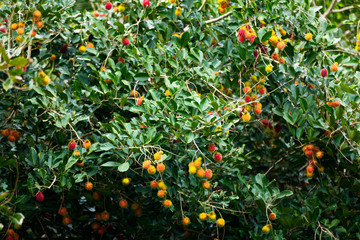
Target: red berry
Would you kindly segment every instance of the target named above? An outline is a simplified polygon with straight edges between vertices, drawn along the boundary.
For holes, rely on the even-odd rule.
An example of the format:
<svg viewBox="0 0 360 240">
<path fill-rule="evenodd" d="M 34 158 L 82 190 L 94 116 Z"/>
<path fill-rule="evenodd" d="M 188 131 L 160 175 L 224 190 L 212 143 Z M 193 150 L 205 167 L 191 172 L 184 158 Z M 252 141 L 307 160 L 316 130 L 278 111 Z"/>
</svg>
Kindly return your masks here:
<svg viewBox="0 0 360 240">
<path fill-rule="evenodd" d="M 272 221 L 276 219 L 276 214 L 274 213 L 270 213 L 269 215 L 269 219 L 272 220 Z"/>
<path fill-rule="evenodd" d="M 220 153 L 216 153 L 214 156 L 215 161 L 220 162 L 222 159 L 222 155 Z"/>
<path fill-rule="evenodd" d="M 208 147 L 208 149 L 210 152 L 214 152 L 216 148 L 214 144 L 210 144 Z"/>
<path fill-rule="evenodd" d="M 129 39 L 125 38 L 122 40 L 122 42 L 124 46 L 128 46 L 130 43 Z"/>
<path fill-rule="evenodd" d="M 211 169 L 207 169 L 206 171 L 205 169 L 205 176 L 207 179 L 211 179 L 213 175 L 212 170 Z"/>
<path fill-rule="evenodd" d="M 245 29 L 240 29 L 238 33 L 239 36 L 245 37 Z"/>
<path fill-rule="evenodd" d="M 305 151 L 307 152 L 305 153 L 307 157 L 311 158 L 313 156 L 313 152 L 311 150 L 307 150 L 309 151 Z"/>
<path fill-rule="evenodd" d="M 143 0 L 143 7 L 145 8 L 150 6 L 150 0 Z"/>
<path fill-rule="evenodd" d="M 6 33 L 6 29 L 4 28 L 0 28 L 0 31 L 4 33 Z"/>
<path fill-rule="evenodd" d="M 112 9 L 112 3 L 108 2 L 105 4 L 105 8 L 108 10 Z"/>
<path fill-rule="evenodd" d="M 42 202 L 44 199 L 44 194 L 40 191 L 39 190 L 36 194 L 36 199 L 38 202 Z"/>
<path fill-rule="evenodd" d="M 265 119 L 264 118 L 261 122 L 264 127 L 268 126 L 269 122 L 269 121 Z"/>
<path fill-rule="evenodd" d="M 246 38 L 245 40 L 245 37 L 239 35 L 238 39 L 240 43 L 241 42 L 245 42 Z"/>
<path fill-rule="evenodd" d="M 255 58 L 259 57 L 258 56 L 258 50 L 254 50 L 253 53 Z"/>
<path fill-rule="evenodd" d="M 59 214 L 63 216 L 66 216 L 67 214 L 67 209 L 63 207 L 64 208 L 60 208 L 59 210 Z"/>
<path fill-rule="evenodd" d="M 314 170 L 313 165 L 312 167 L 311 165 L 307 167 L 307 172 L 312 173 L 313 173 Z"/>
<path fill-rule="evenodd" d="M 320 75 L 324 78 L 327 76 L 328 72 L 326 68 L 323 68 L 320 73 Z"/>
<path fill-rule="evenodd" d="M 71 140 L 68 145 L 70 151 L 71 149 L 72 151 L 75 150 L 75 149 L 77 145 L 75 141 L 73 140 Z"/>
</svg>

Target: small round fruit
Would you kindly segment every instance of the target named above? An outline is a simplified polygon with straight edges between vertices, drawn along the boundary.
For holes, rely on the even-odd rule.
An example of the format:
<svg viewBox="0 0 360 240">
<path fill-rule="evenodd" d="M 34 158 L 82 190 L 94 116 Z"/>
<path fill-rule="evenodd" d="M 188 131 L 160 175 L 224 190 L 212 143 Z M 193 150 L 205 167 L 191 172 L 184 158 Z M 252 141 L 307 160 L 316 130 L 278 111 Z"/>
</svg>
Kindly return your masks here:
<svg viewBox="0 0 360 240">
<path fill-rule="evenodd" d="M 69 225 L 71 222 L 71 218 L 67 216 L 63 218 L 63 224 L 65 225 Z"/>
<path fill-rule="evenodd" d="M 122 181 L 122 185 L 127 186 L 129 185 L 130 181 L 130 179 L 128 178 L 123 178 Z"/>
<path fill-rule="evenodd" d="M 100 225 L 98 222 L 93 222 L 91 226 L 92 229 L 95 230 L 99 229 Z"/>
<path fill-rule="evenodd" d="M 210 182 L 206 181 L 204 183 L 203 181 L 203 186 L 205 189 L 209 189 L 211 185 Z"/>
<path fill-rule="evenodd" d="M 312 33 L 306 33 L 305 38 L 308 42 L 309 41 L 311 40 L 313 36 Z"/>
<path fill-rule="evenodd" d="M 93 188 L 93 184 L 90 182 L 86 182 L 85 185 L 85 189 L 89 191 L 91 191 Z"/>
<path fill-rule="evenodd" d="M 211 179 L 213 175 L 212 170 L 211 169 L 207 169 L 206 171 L 205 169 L 205 176 L 207 179 Z"/>
<path fill-rule="evenodd" d="M 185 217 L 182 219 L 182 223 L 184 226 L 188 226 L 190 223 L 190 218 L 186 217 Z"/>
<path fill-rule="evenodd" d="M 36 196 L 36 200 L 39 202 L 42 202 L 44 199 L 44 194 L 40 191 L 38 191 L 35 196 Z"/>
<path fill-rule="evenodd" d="M 160 198 L 164 198 L 166 193 L 164 190 L 159 190 L 157 194 L 158 197 Z"/>
<path fill-rule="evenodd" d="M 122 42 L 124 46 L 128 46 L 130 43 L 129 39 L 128 38 L 124 38 L 122 41 Z"/>
<path fill-rule="evenodd" d="M 165 208 L 169 208 L 173 205 L 172 204 L 171 200 L 164 200 L 163 204 Z"/>
<path fill-rule="evenodd" d="M 262 232 L 266 234 L 269 233 L 270 229 L 271 228 L 267 225 L 265 225 L 264 227 L 263 225 Z"/>
<path fill-rule="evenodd" d="M 98 192 L 94 192 L 93 195 L 93 199 L 96 201 L 100 199 L 100 194 Z"/>
<path fill-rule="evenodd" d="M 73 140 L 71 140 L 68 145 L 69 150 L 73 150 L 71 151 L 75 150 L 77 145 L 75 141 Z"/>
<path fill-rule="evenodd" d="M 322 151 L 318 151 L 315 156 L 317 157 L 315 158 L 321 159 L 323 156 L 323 152 Z"/>
<path fill-rule="evenodd" d="M 24 28 L 18 28 L 17 31 L 18 36 L 19 35 L 23 35 L 25 31 L 24 32 Z"/>
<path fill-rule="evenodd" d="M 220 227 L 220 228 L 225 226 L 225 220 L 223 218 L 219 218 L 217 221 L 217 226 Z"/>
<path fill-rule="evenodd" d="M 154 181 L 151 181 L 150 185 L 152 189 L 156 189 L 158 186 L 158 184 L 156 180 L 152 180 Z"/>
<path fill-rule="evenodd" d="M 157 160 L 161 160 L 163 152 L 161 151 L 154 154 L 154 159 Z"/>
<path fill-rule="evenodd" d="M 105 5 L 105 8 L 108 10 L 112 9 L 112 3 L 111 2 L 107 2 Z"/>
<path fill-rule="evenodd" d="M 156 169 L 152 164 L 147 170 L 150 175 L 154 175 L 156 173 Z"/>
<path fill-rule="evenodd" d="M 205 173 L 204 169 L 203 168 L 199 168 L 201 169 L 198 169 L 196 173 L 197 177 L 201 178 L 204 177 Z"/>
<path fill-rule="evenodd" d="M 11 24 L 10 28 L 13 30 L 17 30 L 18 28 L 18 24 L 14 23 L 12 24 Z"/>
<path fill-rule="evenodd" d="M 190 174 L 194 174 L 198 171 L 197 170 L 195 166 L 190 166 L 188 171 L 189 171 Z"/>
<path fill-rule="evenodd" d="M 164 172 L 165 170 L 165 165 L 163 163 L 159 163 L 156 168 L 158 172 Z"/>
<path fill-rule="evenodd" d="M 182 10 L 179 6 L 175 11 L 175 15 L 179 17 L 182 13 Z"/>
<path fill-rule="evenodd" d="M 204 212 L 199 214 L 199 218 L 201 221 L 205 221 L 207 218 L 207 214 Z"/>
<path fill-rule="evenodd" d="M 123 207 L 123 209 L 128 207 L 128 203 L 127 200 L 123 199 L 121 201 L 120 199 L 119 205 L 122 209 Z"/>
<path fill-rule="evenodd" d="M 218 162 L 220 162 L 222 160 L 222 156 L 221 153 L 216 153 L 214 156 L 214 160 Z"/>
<path fill-rule="evenodd" d="M 310 165 L 309 165 L 306 170 L 307 170 L 308 173 L 313 173 L 314 171 L 314 167 Z"/>
<path fill-rule="evenodd" d="M 85 149 L 89 149 L 91 147 L 91 143 L 90 140 L 86 139 L 83 144 L 83 146 Z"/>
<path fill-rule="evenodd" d="M 323 68 L 320 73 L 320 74 L 324 79 L 328 74 L 328 72 L 326 68 Z"/>
<path fill-rule="evenodd" d="M 110 217 L 110 215 L 106 210 L 102 212 L 101 215 L 101 219 L 104 221 L 108 221 Z"/>
<path fill-rule="evenodd" d="M 216 150 L 216 146 L 214 144 L 210 144 L 208 147 L 208 149 L 210 152 L 214 152 Z"/>
<path fill-rule="evenodd" d="M 59 209 L 59 214 L 62 216 L 66 216 L 67 214 L 67 209 L 63 207 Z"/>
<path fill-rule="evenodd" d="M 101 235 L 105 234 L 106 230 L 104 226 L 100 226 L 102 227 L 99 227 L 97 231 L 99 235 Z"/>
<path fill-rule="evenodd" d="M 216 213 L 212 211 L 208 214 L 208 218 L 213 221 L 216 220 Z"/>
<path fill-rule="evenodd" d="M 131 205 L 131 209 L 135 211 L 136 210 L 140 208 L 138 207 L 140 207 L 138 203 L 134 203 L 132 204 Z"/>
<path fill-rule="evenodd" d="M 336 72 L 338 69 L 338 63 L 336 62 L 332 64 L 331 67 L 331 71 Z"/>
<path fill-rule="evenodd" d="M 276 214 L 274 213 L 270 213 L 269 215 L 269 219 L 272 220 L 272 221 L 276 219 Z"/>
<path fill-rule="evenodd" d="M 273 70 L 273 66 L 272 65 L 268 65 L 265 67 L 265 71 L 268 73 L 269 73 Z"/>
<path fill-rule="evenodd" d="M 145 160 L 142 165 L 143 168 L 145 169 L 149 169 L 151 166 L 151 161 L 149 160 Z"/>
<path fill-rule="evenodd" d="M 35 10 L 37 11 L 34 11 L 33 16 L 36 18 L 40 18 L 41 16 L 41 12 L 39 10 Z"/>
<path fill-rule="evenodd" d="M 44 24 L 42 23 L 44 22 L 40 21 L 36 23 L 36 27 L 40 29 L 42 28 Z"/>
<path fill-rule="evenodd" d="M 82 53 L 86 52 L 86 47 L 84 46 L 80 46 L 79 49 L 80 52 Z"/>
<path fill-rule="evenodd" d="M 167 188 L 167 187 L 163 181 L 159 181 L 158 184 L 158 188 L 164 190 L 168 189 Z"/>
</svg>

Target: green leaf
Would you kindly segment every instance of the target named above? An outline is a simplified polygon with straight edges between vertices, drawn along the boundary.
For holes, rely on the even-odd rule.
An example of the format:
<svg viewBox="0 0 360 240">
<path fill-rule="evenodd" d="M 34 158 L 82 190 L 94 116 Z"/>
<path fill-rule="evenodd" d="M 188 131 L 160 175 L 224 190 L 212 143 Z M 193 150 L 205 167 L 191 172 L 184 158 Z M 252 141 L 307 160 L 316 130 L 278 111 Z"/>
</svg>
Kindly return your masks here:
<svg viewBox="0 0 360 240">
<path fill-rule="evenodd" d="M 146 73 L 137 73 L 134 78 L 136 79 L 134 80 L 141 81 L 147 81 L 149 77 L 150 76 Z"/>
<path fill-rule="evenodd" d="M 7 80 L 2 83 L 4 84 L 2 84 L 5 91 L 7 91 L 12 88 L 13 84 L 13 80 L 12 82 L 10 78 L 7 79 Z"/>
<path fill-rule="evenodd" d="M 125 172 L 129 169 L 130 165 L 129 162 L 126 162 L 122 164 L 118 167 L 118 171 L 121 172 Z"/>
<path fill-rule="evenodd" d="M 14 215 L 10 216 L 10 220 L 15 224 L 18 225 L 22 225 L 23 221 L 24 221 L 25 217 L 22 213 L 15 213 Z"/>
<path fill-rule="evenodd" d="M 6 63 L 10 63 L 10 60 L 7 54 L 6 53 L 6 52 L 3 46 L 0 44 L 0 53 L 5 61 Z"/>
<path fill-rule="evenodd" d="M 77 158 L 73 157 L 75 156 L 73 154 L 68 160 L 68 161 L 65 167 L 65 171 L 66 171 L 70 168 L 77 162 Z"/>
<path fill-rule="evenodd" d="M 28 60 L 26 58 L 20 57 L 18 57 L 14 59 L 11 59 L 9 64 L 12 66 L 20 67 L 24 67 L 28 64 Z"/>
<path fill-rule="evenodd" d="M 103 167 L 119 167 L 121 164 L 118 162 L 107 162 L 101 165 Z"/>
<path fill-rule="evenodd" d="M 181 37 L 181 46 L 184 47 L 187 45 L 190 39 L 190 33 L 186 31 L 186 32 L 183 33 Z"/>
<path fill-rule="evenodd" d="M 281 192 L 281 193 L 274 197 L 277 199 L 284 198 L 282 197 L 287 197 L 293 195 L 293 192 L 289 190 L 285 190 Z"/>
</svg>

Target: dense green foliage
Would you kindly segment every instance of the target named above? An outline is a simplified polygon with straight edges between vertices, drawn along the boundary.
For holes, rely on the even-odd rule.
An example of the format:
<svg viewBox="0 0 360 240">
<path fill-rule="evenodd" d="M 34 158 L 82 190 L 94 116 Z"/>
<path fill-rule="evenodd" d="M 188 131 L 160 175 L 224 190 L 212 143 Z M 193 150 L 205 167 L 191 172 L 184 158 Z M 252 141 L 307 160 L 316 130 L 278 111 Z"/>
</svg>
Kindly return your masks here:
<svg viewBox="0 0 360 240">
<path fill-rule="evenodd" d="M 360 175 L 360 82 L 359 53 L 355 50 L 358 20 L 357 14 L 331 13 L 323 17 L 326 11 L 308 1 L 259 0 L 230 2 L 223 15 L 219 13 L 219 2 L 186 0 L 174 3 L 150 1 L 150 7 L 143 7 L 142 1 L 114 1 L 111 10 L 105 10 L 105 2 L 95 1 L 82 5 L 71 0 L 50 0 L 14 1 L 0 6 L 0 20 L 5 33 L 0 32 L 1 127 L 0 150 L 0 235 L 15 227 L 21 239 L 101 239 L 241 239 L 360 239 Z M 212 170 L 212 177 L 204 178 L 191 173 L 191 164 L 200 157 L 203 170 Z M 223 228 L 214 220 L 200 221 L 199 213 L 212 211 L 226 222 Z M 239 42 L 239 30 L 247 28 L 255 34 L 254 42 Z M 165 165 L 165 172 L 149 174 L 142 164 L 151 159 L 153 167 Z M 157 196 L 159 189 L 149 187 L 153 180 L 164 181 L 166 193 L 164 199 Z M 10 30 L 10 24 L 24 22 L 25 35 Z M 36 26 L 41 19 L 32 19 L 35 9 L 41 12 L 42 29 Z M 272 44 L 274 35 L 286 46 L 281 51 L 278 43 Z M 73 139 L 77 144 L 78 156 L 69 148 Z M 61 207 L 66 207 L 68 219 L 58 214 Z M 122 3 L 126 6 L 123 12 L 112 11 Z M 120 200 L 127 200 L 129 205 L 126 209 L 119 206 Z M 190 218 L 190 225 L 183 226 L 182 221 L 185 216 Z M 268 234 L 262 232 L 267 223 L 272 225 Z M 313 163 L 314 173 L 309 175 L 309 161 Z M 222 155 L 222 161 L 215 161 L 215 152 Z M 209 189 L 202 187 L 205 180 L 212 184 Z M 85 188 L 87 181 L 93 184 L 92 191 Z M 180 16 L 174 15 L 177 7 L 183 9 Z M 313 39 L 305 40 L 305 33 L 312 33 Z M 268 219 L 271 212 L 276 214 L 276 221 Z M 307 157 L 309 144 L 315 150 Z M 214 153 L 207 148 L 212 144 L 216 145 Z M 91 143 L 90 147 L 83 145 L 88 138 Z M 323 156 L 314 157 L 316 152 L 322 152 Z M 93 224 L 98 223 L 104 235 Z M 105 16 L 97 16 L 90 8 Z M 167 207 L 165 199 L 173 203 Z M 134 202 L 140 206 L 132 210 Z M 34 29 L 37 36 L 30 36 Z M 70 219 L 72 224 L 63 224 Z M 273 57 L 274 51 L 280 58 Z M 88 46 L 83 52 L 81 46 Z"/>
</svg>

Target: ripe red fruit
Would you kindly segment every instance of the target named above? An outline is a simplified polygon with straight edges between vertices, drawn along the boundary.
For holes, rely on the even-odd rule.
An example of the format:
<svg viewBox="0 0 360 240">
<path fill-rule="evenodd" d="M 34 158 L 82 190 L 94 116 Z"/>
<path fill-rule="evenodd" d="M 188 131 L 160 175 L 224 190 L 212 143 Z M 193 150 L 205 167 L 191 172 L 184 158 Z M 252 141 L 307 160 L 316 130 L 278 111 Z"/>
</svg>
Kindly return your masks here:
<svg viewBox="0 0 360 240">
<path fill-rule="evenodd" d="M 251 102 L 251 97 L 250 96 L 246 96 L 245 98 L 245 102 Z"/>
<path fill-rule="evenodd" d="M 102 227 L 99 227 L 97 231 L 99 235 L 103 235 L 104 234 L 106 230 L 105 227 L 101 226 Z"/>
<path fill-rule="evenodd" d="M 63 207 L 64 208 L 60 208 L 59 210 L 59 214 L 62 216 L 66 216 L 67 214 L 67 209 Z"/>
<path fill-rule="evenodd" d="M 129 39 L 125 38 L 122 40 L 122 42 L 124 46 L 128 46 L 130 43 Z"/>
<path fill-rule="evenodd" d="M 125 62 L 125 59 L 120 57 L 118 60 L 118 62 L 123 63 Z"/>
<path fill-rule="evenodd" d="M 124 199 L 122 199 L 119 203 L 120 207 L 123 208 L 127 208 L 128 206 L 128 202 Z"/>
<path fill-rule="evenodd" d="M 269 215 L 269 219 L 272 220 L 272 221 L 276 219 L 276 214 L 274 213 L 270 213 Z"/>
<path fill-rule="evenodd" d="M 328 72 L 326 68 L 323 68 L 320 73 L 320 75 L 324 78 L 327 76 Z"/>
<path fill-rule="evenodd" d="M 212 170 L 211 169 L 207 169 L 206 171 L 205 169 L 205 176 L 207 179 L 211 179 L 213 175 Z"/>
<path fill-rule="evenodd" d="M 8 139 L 10 142 L 15 142 L 16 141 L 16 137 L 14 135 L 10 135 L 9 134 Z"/>
<path fill-rule="evenodd" d="M 36 200 L 39 202 L 42 202 L 44 199 L 44 194 L 40 191 L 38 191 L 35 196 L 36 196 Z"/>
<path fill-rule="evenodd" d="M 279 60 L 279 62 L 280 64 L 284 64 L 285 63 L 285 59 L 281 57 Z"/>
<path fill-rule="evenodd" d="M 220 153 L 216 153 L 214 156 L 215 161 L 220 162 L 222 159 L 222 155 Z"/>
<path fill-rule="evenodd" d="M 108 10 L 112 9 L 112 3 L 108 2 L 105 4 L 105 8 Z"/>
<path fill-rule="evenodd" d="M 153 180 L 150 184 L 151 188 L 154 189 L 158 187 L 158 184 L 156 180 Z"/>
<path fill-rule="evenodd" d="M 90 182 L 86 182 L 85 185 L 85 189 L 89 191 L 91 191 L 93 188 L 93 184 Z"/>
<path fill-rule="evenodd" d="M 71 151 L 75 150 L 75 149 L 77 145 L 75 141 L 73 140 L 71 140 L 68 145 L 69 150 L 73 150 Z"/>
<path fill-rule="evenodd" d="M 307 157 L 311 158 L 313 156 L 313 152 L 309 150 L 307 151 L 305 152 L 307 153 L 305 153 Z"/>
<path fill-rule="evenodd" d="M 264 127 L 268 126 L 269 122 L 269 121 L 265 119 L 264 118 L 261 122 Z"/>
<path fill-rule="evenodd" d="M 260 88 L 259 91 L 260 94 L 262 95 L 266 93 L 266 88 Z"/>
<path fill-rule="evenodd" d="M 101 217 L 103 221 L 108 221 L 110 216 L 108 212 L 105 210 L 105 211 L 101 213 Z"/>
<path fill-rule="evenodd" d="M 150 6 L 150 0 L 143 0 L 143 7 L 145 8 Z"/>
<path fill-rule="evenodd" d="M 216 147 L 214 144 L 210 144 L 208 147 L 208 151 L 213 152 L 215 151 Z"/>
<path fill-rule="evenodd" d="M 310 166 L 307 167 L 307 172 L 312 173 L 313 173 L 314 169 L 314 167 L 310 165 Z"/>
<path fill-rule="evenodd" d="M 277 53 L 273 53 L 272 56 L 273 59 L 276 60 L 279 58 L 279 54 Z"/>
<path fill-rule="evenodd" d="M 0 31 L 4 33 L 6 33 L 6 29 L 4 28 L 0 28 Z"/>
<path fill-rule="evenodd" d="M 68 225 L 72 222 L 71 221 L 70 217 L 67 216 L 63 218 L 63 223 L 64 225 Z"/>
<path fill-rule="evenodd" d="M 239 42 L 245 42 L 245 40 L 246 40 L 244 36 L 240 36 L 239 34 L 238 38 Z"/>
<path fill-rule="evenodd" d="M 253 53 L 255 58 L 259 57 L 258 56 L 258 50 L 254 50 Z"/>
<path fill-rule="evenodd" d="M 141 106 L 143 101 L 143 98 L 137 98 L 136 101 L 136 105 L 137 105 Z"/>
<path fill-rule="evenodd" d="M 100 194 L 98 192 L 94 192 L 93 195 L 93 199 L 96 201 L 100 199 Z"/>
<path fill-rule="evenodd" d="M 244 37 L 245 37 L 245 29 L 241 29 L 238 31 L 238 35 Z"/>
<path fill-rule="evenodd" d="M 250 38 L 250 43 L 253 43 L 255 40 L 256 36 L 252 35 Z"/>
</svg>

